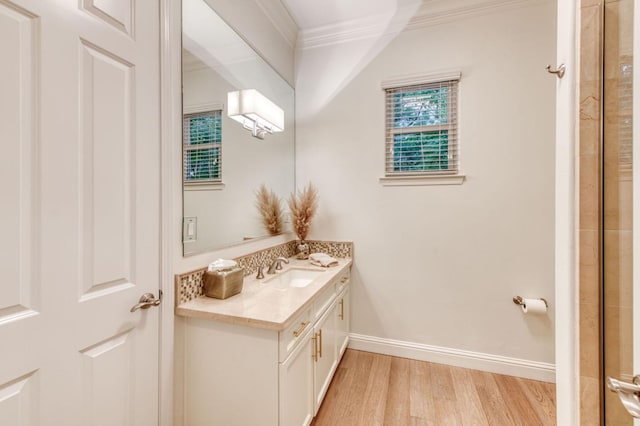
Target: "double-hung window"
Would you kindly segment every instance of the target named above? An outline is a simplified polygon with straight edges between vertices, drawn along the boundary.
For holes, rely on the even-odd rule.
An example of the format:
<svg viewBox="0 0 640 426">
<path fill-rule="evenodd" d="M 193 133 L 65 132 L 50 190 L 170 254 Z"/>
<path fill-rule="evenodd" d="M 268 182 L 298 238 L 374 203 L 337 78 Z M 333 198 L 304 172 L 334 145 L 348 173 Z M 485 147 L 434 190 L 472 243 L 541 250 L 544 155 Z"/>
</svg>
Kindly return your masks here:
<svg viewBox="0 0 640 426">
<path fill-rule="evenodd" d="M 183 180 L 185 184 L 204 183 L 216 183 L 221 182 L 222 144 L 222 134 L 221 127 L 222 123 L 221 110 L 207 111 L 183 115 Z"/>
<path fill-rule="evenodd" d="M 430 177 L 458 175 L 458 129 L 457 110 L 459 73 L 451 73 L 433 78 L 424 78 L 422 82 L 417 78 L 396 80 L 383 83 L 386 100 L 386 137 L 385 178 L 420 177 Z"/>
</svg>

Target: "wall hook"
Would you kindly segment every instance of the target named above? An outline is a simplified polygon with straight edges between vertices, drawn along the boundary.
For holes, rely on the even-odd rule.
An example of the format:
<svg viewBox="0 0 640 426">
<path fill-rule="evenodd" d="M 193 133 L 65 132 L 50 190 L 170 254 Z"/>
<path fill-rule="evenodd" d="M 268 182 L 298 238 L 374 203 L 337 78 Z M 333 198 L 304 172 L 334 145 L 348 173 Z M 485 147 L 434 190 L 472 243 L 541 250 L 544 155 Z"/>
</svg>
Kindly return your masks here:
<svg viewBox="0 0 640 426">
<path fill-rule="evenodd" d="M 564 76 L 565 72 L 566 69 L 565 64 L 561 64 L 556 70 L 552 70 L 551 67 L 551 65 L 547 65 L 546 68 L 547 71 L 552 74 L 557 74 L 555 75 L 559 78 L 561 78 Z"/>
</svg>

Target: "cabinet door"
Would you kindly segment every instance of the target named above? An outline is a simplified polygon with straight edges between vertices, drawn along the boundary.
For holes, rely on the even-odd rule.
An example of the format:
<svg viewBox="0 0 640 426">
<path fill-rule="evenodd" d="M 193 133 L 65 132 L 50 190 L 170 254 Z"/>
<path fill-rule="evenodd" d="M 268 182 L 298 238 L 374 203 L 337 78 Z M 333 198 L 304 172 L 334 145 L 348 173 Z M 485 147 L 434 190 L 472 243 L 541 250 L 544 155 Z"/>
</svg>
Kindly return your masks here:
<svg viewBox="0 0 640 426">
<path fill-rule="evenodd" d="M 349 339 L 350 321 L 350 290 L 348 285 L 338 297 L 336 304 L 336 324 L 337 354 L 337 359 L 339 362 L 347 347 Z"/>
<path fill-rule="evenodd" d="M 334 303 L 319 320 L 314 328 L 314 336 L 316 352 L 315 357 L 314 393 L 315 403 L 315 408 L 314 415 L 318 410 L 330 383 L 337 364 L 336 329 L 336 304 Z"/>
<path fill-rule="evenodd" d="M 314 365 L 313 357 L 314 351 L 314 340 L 312 340 L 312 332 L 307 332 L 296 348 L 286 360 L 280 364 L 279 371 L 280 378 L 279 400 L 280 426 L 305 426 L 310 424 L 314 415 L 314 397 L 313 393 Z"/>
</svg>

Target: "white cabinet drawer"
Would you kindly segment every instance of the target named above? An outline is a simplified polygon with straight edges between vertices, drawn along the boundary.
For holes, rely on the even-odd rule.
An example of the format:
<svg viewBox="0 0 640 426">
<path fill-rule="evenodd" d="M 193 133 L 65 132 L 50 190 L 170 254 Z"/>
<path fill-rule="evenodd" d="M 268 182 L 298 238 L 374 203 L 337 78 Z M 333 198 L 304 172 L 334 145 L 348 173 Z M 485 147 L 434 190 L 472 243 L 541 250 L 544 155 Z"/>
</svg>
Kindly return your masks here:
<svg viewBox="0 0 640 426">
<path fill-rule="evenodd" d="M 335 285 L 332 283 L 325 288 L 316 298 L 313 303 L 311 317 L 313 323 L 315 323 L 322 315 L 331 304 L 335 298 L 336 294 Z"/>
<path fill-rule="evenodd" d="M 348 269 L 338 276 L 335 286 L 336 290 L 336 294 L 339 294 L 346 286 L 350 281 L 350 269 Z"/>
<path fill-rule="evenodd" d="M 305 309 L 292 323 L 289 327 L 279 333 L 279 360 L 280 362 L 284 361 L 287 357 L 295 348 L 301 339 L 307 332 L 313 328 L 311 317 L 311 309 Z"/>
</svg>

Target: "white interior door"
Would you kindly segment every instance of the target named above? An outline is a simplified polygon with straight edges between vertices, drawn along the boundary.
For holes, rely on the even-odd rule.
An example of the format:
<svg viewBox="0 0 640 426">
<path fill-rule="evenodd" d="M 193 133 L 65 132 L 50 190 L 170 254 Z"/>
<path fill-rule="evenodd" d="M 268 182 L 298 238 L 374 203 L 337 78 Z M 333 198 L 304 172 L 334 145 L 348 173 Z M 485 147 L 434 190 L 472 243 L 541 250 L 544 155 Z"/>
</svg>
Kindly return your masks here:
<svg viewBox="0 0 640 426">
<path fill-rule="evenodd" d="M 159 2 L 126 0 L 0 0 L 0 236 L 0 425 L 110 425 L 158 425 L 158 308 L 129 312 L 143 293 L 159 294 L 160 267 Z"/>
</svg>

